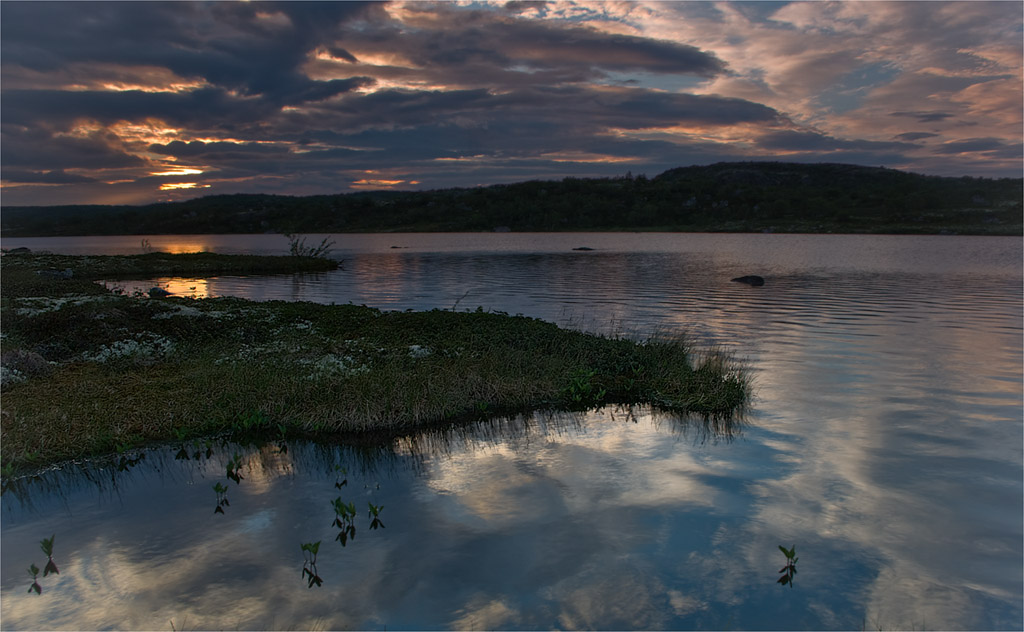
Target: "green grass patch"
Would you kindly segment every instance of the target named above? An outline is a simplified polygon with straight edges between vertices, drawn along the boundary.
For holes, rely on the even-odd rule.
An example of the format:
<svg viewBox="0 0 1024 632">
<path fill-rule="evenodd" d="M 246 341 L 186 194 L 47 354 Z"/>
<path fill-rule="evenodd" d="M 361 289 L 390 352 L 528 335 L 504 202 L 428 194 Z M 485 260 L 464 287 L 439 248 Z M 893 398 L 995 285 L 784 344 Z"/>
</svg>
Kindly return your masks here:
<svg viewBox="0 0 1024 632">
<path fill-rule="evenodd" d="M 0 450 L 4 471 L 83 456 L 116 452 L 154 442 L 260 429 L 286 434 L 399 433 L 435 425 L 539 408 L 580 410 L 611 403 L 646 403 L 682 413 L 724 417 L 737 413 L 749 399 L 748 379 L 727 357 L 710 353 L 698 358 L 682 339 L 632 341 L 567 330 L 537 319 L 479 311 L 384 312 L 363 306 L 284 302 L 253 302 L 235 298 L 147 299 L 87 290 L 76 280 L 110 273 L 92 268 L 42 288 L 41 296 L 25 294 L 35 280 L 17 276 L 18 291 L 8 291 L 8 261 L 17 257 L 3 257 L 1 362 L 3 375 Z"/>
</svg>

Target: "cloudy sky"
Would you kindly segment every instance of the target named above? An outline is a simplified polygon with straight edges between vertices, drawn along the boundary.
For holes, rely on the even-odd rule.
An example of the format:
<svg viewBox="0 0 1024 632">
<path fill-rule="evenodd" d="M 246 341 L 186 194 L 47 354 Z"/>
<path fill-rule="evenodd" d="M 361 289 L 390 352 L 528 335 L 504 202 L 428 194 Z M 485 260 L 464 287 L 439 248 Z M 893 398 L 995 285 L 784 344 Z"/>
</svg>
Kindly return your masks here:
<svg viewBox="0 0 1024 632">
<path fill-rule="evenodd" d="M 578 176 L 653 175 L 677 166 L 752 159 L 846 162 L 942 175 L 1021 176 L 1022 164 L 1022 2 L 548 2 L 210 2 L 6 2 L 0 4 L 0 172 L 3 204 L 140 203 L 237 192 L 307 195 L 374 189 L 427 189 Z"/>
</svg>

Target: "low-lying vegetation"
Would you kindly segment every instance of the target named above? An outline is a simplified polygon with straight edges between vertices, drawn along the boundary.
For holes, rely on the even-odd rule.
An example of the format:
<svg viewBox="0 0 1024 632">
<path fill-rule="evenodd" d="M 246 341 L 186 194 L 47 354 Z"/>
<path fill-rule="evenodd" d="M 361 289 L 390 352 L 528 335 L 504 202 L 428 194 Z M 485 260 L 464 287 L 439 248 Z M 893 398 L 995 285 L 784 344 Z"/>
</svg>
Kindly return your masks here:
<svg viewBox="0 0 1024 632">
<path fill-rule="evenodd" d="M 64 257 L 52 267 L 71 269 L 70 277 L 36 275 L 26 255 L 2 258 L 2 434 L 0 446 L 4 472 L 87 455 L 120 452 L 146 443 L 205 436 L 255 426 L 282 433 L 329 435 L 337 433 L 400 433 L 433 424 L 475 419 L 536 408 L 583 409 L 608 403 L 645 403 L 684 413 L 727 417 L 743 407 L 749 396 L 748 380 L 727 358 L 709 353 L 698 359 L 682 339 L 633 341 L 569 331 L 537 319 L 481 311 L 385 312 L 364 306 L 282 302 L 255 302 L 234 298 L 138 298 L 108 292 L 88 279 L 111 274 L 93 257 Z M 161 256 L 177 265 L 187 255 Z"/>
</svg>

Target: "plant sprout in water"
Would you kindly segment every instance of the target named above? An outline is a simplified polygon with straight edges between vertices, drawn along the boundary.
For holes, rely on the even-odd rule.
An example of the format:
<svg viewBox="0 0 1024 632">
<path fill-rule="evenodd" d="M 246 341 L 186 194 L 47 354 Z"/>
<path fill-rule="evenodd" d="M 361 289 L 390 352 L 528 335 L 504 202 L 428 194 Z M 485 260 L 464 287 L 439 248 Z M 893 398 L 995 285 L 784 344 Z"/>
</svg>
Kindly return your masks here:
<svg viewBox="0 0 1024 632">
<path fill-rule="evenodd" d="M 44 577 L 48 576 L 51 572 L 55 574 L 59 574 L 59 571 L 52 558 L 53 552 L 53 546 L 55 535 L 51 535 L 49 539 L 44 538 L 40 543 L 41 550 L 47 555 L 48 559 L 44 569 Z"/>
<path fill-rule="evenodd" d="M 240 484 L 240 482 L 243 478 L 239 472 L 242 465 L 241 456 L 235 453 L 232 459 L 227 463 L 226 470 L 226 475 L 229 479 L 234 480 L 236 484 Z"/>
<path fill-rule="evenodd" d="M 214 512 L 215 513 L 225 514 L 223 507 L 230 506 L 226 495 L 227 487 L 223 485 L 218 481 L 213 488 L 217 496 L 217 505 Z"/>
<path fill-rule="evenodd" d="M 304 543 L 300 545 L 304 556 L 304 563 L 302 575 L 305 580 L 308 575 L 308 587 L 311 588 L 315 585 L 321 587 L 323 579 L 317 574 L 316 561 L 318 550 L 320 545 L 320 541 L 313 543 Z"/>
<path fill-rule="evenodd" d="M 30 565 L 28 571 L 31 576 L 32 574 L 33 581 L 28 591 L 30 593 L 34 590 L 37 594 L 41 594 L 41 587 L 38 582 L 37 578 L 39 571 L 38 567 L 34 563 Z"/>
<path fill-rule="evenodd" d="M 371 518 L 370 529 L 385 528 L 385 526 L 379 517 L 379 513 L 384 508 L 383 505 L 379 506 L 376 506 L 371 503 L 368 503 L 369 507 L 369 517 Z"/>
<path fill-rule="evenodd" d="M 338 473 L 336 479 L 334 486 L 338 489 L 340 489 L 345 486 L 348 482 L 347 477 L 347 470 L 339 465 L 335 465 L 334 470 Z"/>
<path fill-rule="evenodd" d="M 797 545 L 793 545 L 792 547 L 787 549 L 780 544 L 778 548 L 785 557 L 785 564 L 778 573 L 783 573 L 782 577 L 778 578 L 778 583 L 784 586 L 787 584 L 793 589 L 793 579 L 797 574 L 797 560 L 800 559 L 797 555 Z"/>
<path fill-rule="evenodd" d="M 52 557 L 53 553 L 53 544 L 56 536 L 52 534 L 50 538 L 45 538 L 40 541 L 40 547 L 44 554 L 46 554 L 48 559 L 43 570 L 43 576 L 46 577 L 51 573 L 56 574 L 60 573 Z M 41 594 L 42 588 L 38 581 L 38 575 L 40 570 L 33 562 L 28 569 L 29 574 L 32 575 L 33 581 L 29 588 L 28 592 L 30 593 L 34 591 L 37 595 Z"/>
<path fill-rule="evenodd" d="M 355 505 L 351 502 L 345 504 L 339 496 L 331 502 L 336 514 L 336 516 L 331 525 L 339 527 L 339 532 L 335 539 L 345 546 L 349 540 L 354 540 L 356 529 L 354 523 L 356 512 Z"/>
</svg>

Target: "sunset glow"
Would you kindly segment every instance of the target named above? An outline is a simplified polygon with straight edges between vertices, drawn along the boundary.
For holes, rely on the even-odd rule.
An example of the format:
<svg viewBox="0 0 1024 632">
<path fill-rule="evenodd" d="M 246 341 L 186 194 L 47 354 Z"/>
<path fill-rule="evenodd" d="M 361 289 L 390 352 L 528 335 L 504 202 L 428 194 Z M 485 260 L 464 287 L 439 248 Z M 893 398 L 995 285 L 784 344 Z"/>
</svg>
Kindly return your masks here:
<svg viewBox="0 0 1024 632">
<path fill-rule="evenodd" d="M 377 188 L 441 188 L 509 181 L 526 164 L 531 178 L 619 176 L 627 170 L 653 175 L 678 166 L 738 160 L 826 161 L 892 167 L 934 175 L 1005 177 L 1020 176 L 1024 128 L 1022 11 L 1019 2 L 557 2 L 212 3 L 85 3 L 0 3 L 2 94 L 3 191 L 5 204 L 153 202 L 164 192 L 326 194 Z M 186 177 L 186 182 L 160 183 L 151 178 Z"/>
<path fill-rule="evenodd" d="M 200 184 L 193 182 L 188 182 L 184 183 L 168 183 L 160 185 L 159 190 L 163 191 L 170 190 L 204 188 L 208 188 L 212 185 L 206 184 Z"/>
<path fill-rule="evenodd" d="M 155 172 L 151 172 L 150 175 L 157 176 L 171 176 L 194 175 L 202 174 L 203 170 L 191 168 L 183 168 L 173 168 L 167 171 Z"/>
</svg>

